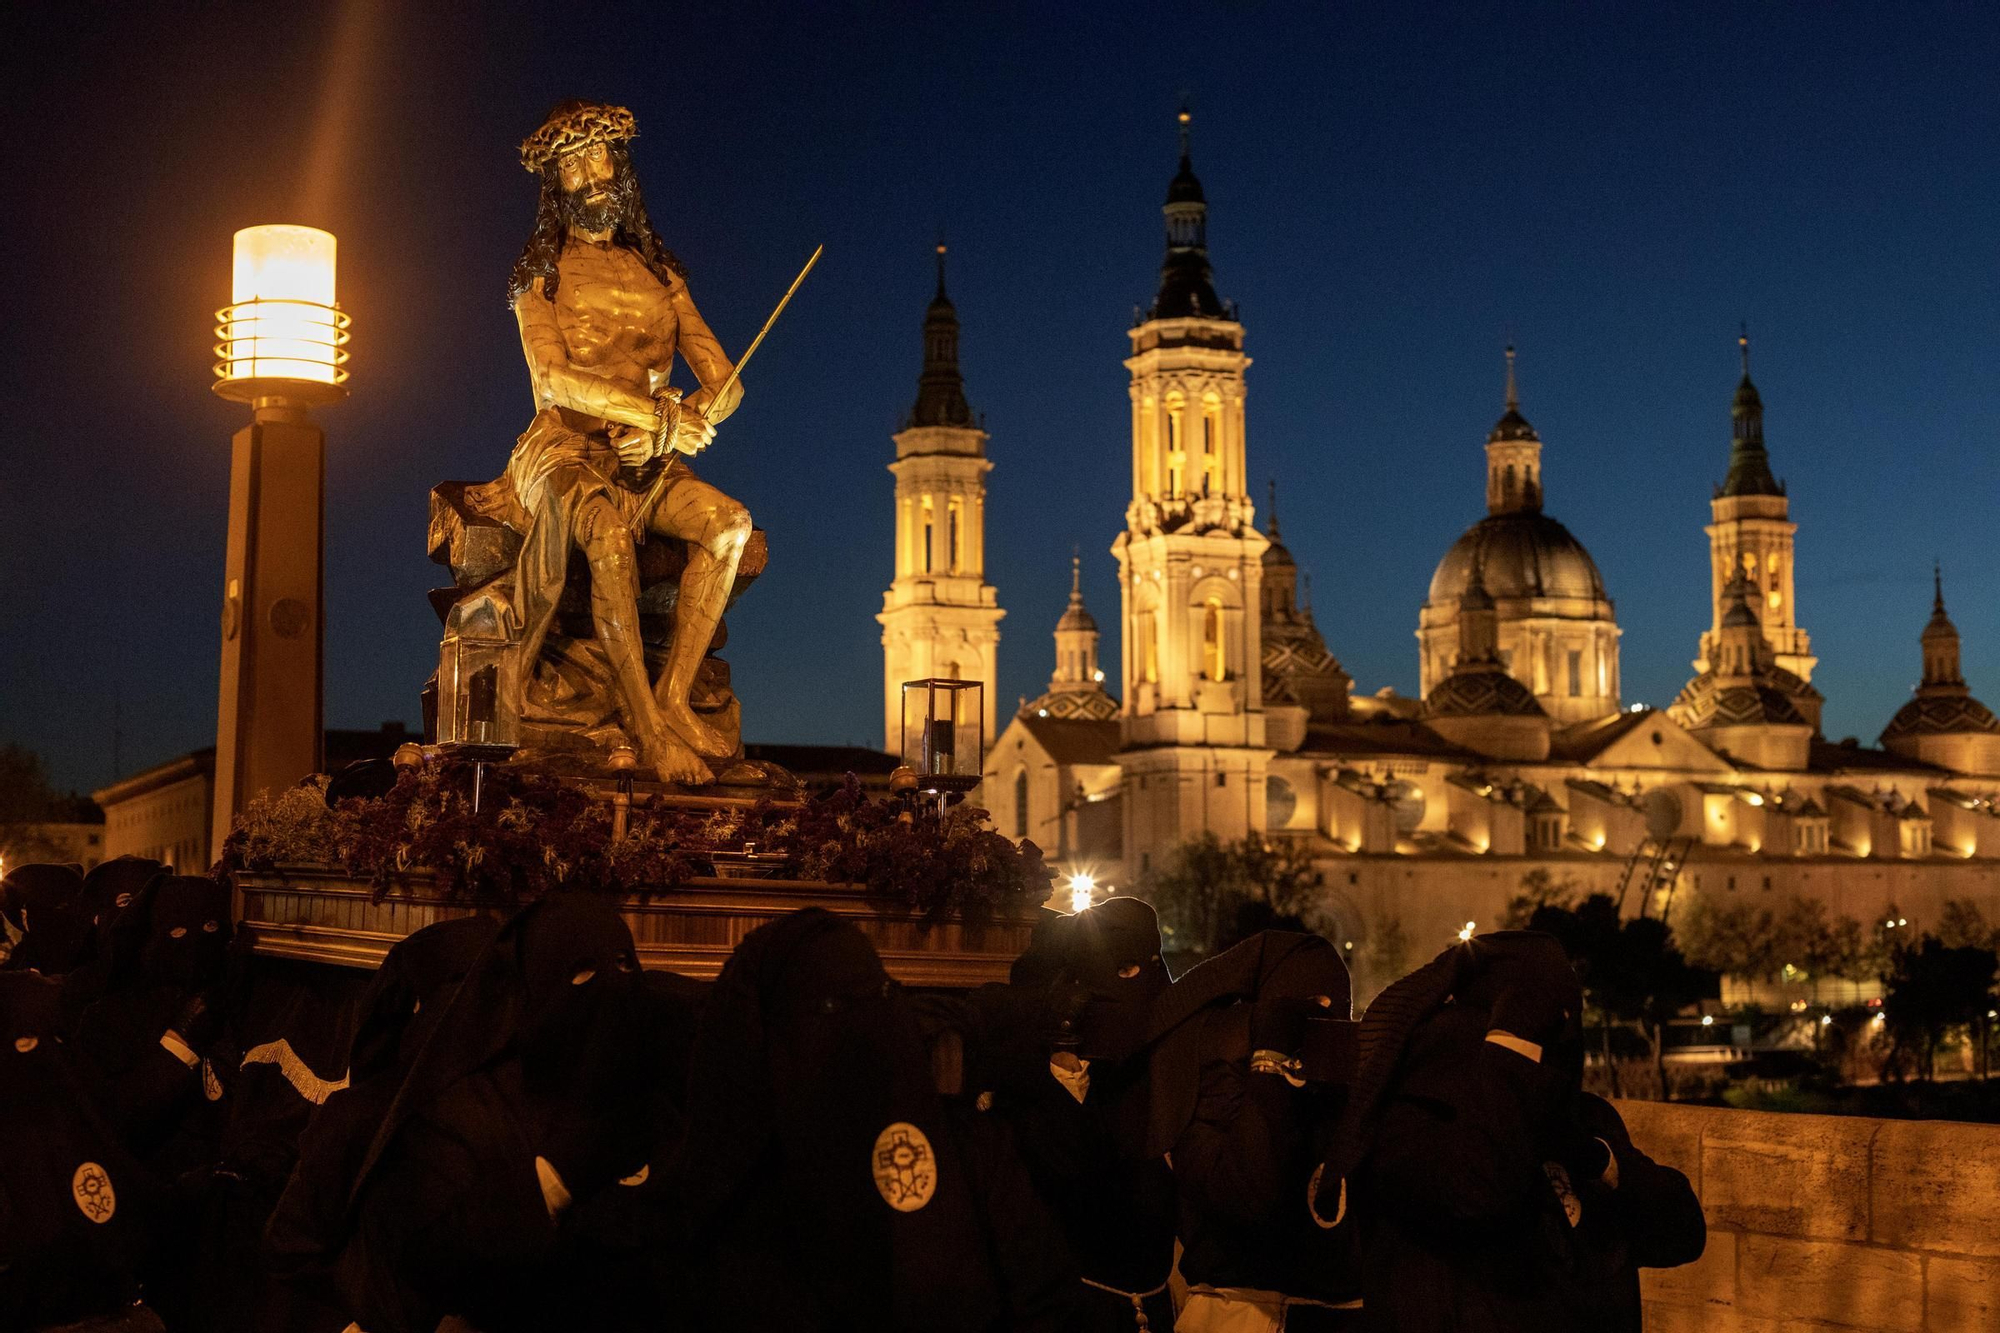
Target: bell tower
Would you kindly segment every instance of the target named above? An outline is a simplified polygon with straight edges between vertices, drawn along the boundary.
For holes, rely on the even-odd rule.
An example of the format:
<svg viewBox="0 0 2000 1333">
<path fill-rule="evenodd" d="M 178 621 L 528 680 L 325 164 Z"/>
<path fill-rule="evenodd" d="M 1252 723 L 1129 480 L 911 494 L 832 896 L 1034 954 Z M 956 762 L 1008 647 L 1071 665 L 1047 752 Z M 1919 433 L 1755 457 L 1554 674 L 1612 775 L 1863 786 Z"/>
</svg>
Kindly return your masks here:
<svg viewBox="0 0 2000 1333">
<path fill-rule="evenodd" d="M 885 749 L 895 753 L 901 747 L 901 686 L 908 680 L 935 677 L 983 681 L 985 743 L 995 740 L 998 623 L 1003 616 L 995 589 L 984 581 L 984 513 L 987 434 L 976 421 L 965 396 L 958 360 L 959 323 L 945 286 L 945 245 L 937 245 L 937 288 L 924 322 L 924 357 L 917 400 L 902 429 L 895 436 L 896 519 L 894 577 L 877 618 L 883 627 Z"/>
<path fill-rule="evenodd" d="M 1734 601 L 1730 584 L 1740 575 L 1777 666 L 1808 682 L 1817 660 L 1811 653 L 1809 634 L 1798 625 L 1794 588 L 1794 537 L 1798 526 L 1790 520 L 1785 485 L 1773 476 L 1765 446 L 1761 398 L 1749 375 L 1748 331 L 1738 337 L 1743 373 L 1732 403 L 1732 444 L 1728 474 L 1711 499 L 1712 523 L 1704 529 L 1710 540 L 1713 619 L 1710 631 L 1703 635 L 1695 665 L 1697 672 L 1709 670 L 1725 619 Z"/>
<path fill-rule="evenodd" d="M 1227 839 L 1262 831 L 1265 820 L 1265 720 L 1262 709 L 1260 616 L 1262 560 L 1268 542 L 1252 525 L 1255 509 L 1246 491 L 1244 328 L 1216 294 L 1206 244 L 1206 201 L 1191 164 L 1188 110 L 1179 112 L 1181 156 L 1165 202 L 1166 254 L 1157 295 L 1128 333 L 1132 439 L 1132 492 L 1125 529 L 1112 544 L 1119 567 L 1124 628 L 1122 663 L 1127 864 L 1142 871 L 1178 843 L 1205 830 Z"/>
</svg>

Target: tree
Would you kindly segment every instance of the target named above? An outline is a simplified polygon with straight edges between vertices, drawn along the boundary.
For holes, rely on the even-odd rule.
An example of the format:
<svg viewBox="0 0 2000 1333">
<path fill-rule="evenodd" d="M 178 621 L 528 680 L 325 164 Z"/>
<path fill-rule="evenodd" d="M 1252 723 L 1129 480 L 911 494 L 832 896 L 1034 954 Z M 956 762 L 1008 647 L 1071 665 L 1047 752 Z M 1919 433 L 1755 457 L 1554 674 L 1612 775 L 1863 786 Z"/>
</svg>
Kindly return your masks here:
<svg viewBox="0 0 2000 1333">
<path fill-rule="evenodd" d="M 1859 922 L 1848 916 L 1829 921 L 1824 903 L 1814 898 L 1791 898 L 1779 912 L 1773 926 L 1773 952 L 1781 957 L 1780 970 L 1788 965 L 1809 979 L 1816 1000 L 1820 980 L 1825 977 L 1855 979 L 1865 975 L 1863 933 Z"/>
<path fill-rule="evenodd" d="M 1525 873 L 1519 883 L 1519 891 L 1509 902 L 1501 921 L 1502 929 L 1526 929 L 1538 909 L 1547 906 L 1570 908 L 1576 902 L 1578 886 L 1573 877 L 1566 875 L 1558 881 L 1547 867 L 1538 867 Z"/>
<path fill-rule="evenodd" d="M 0 745 L 0 854 L 9 865 L 30 861 L 53 859 L 62 849 L 46 840 L 39 826 L 68 818 L 77 798 L 60 795 L 50 782 L 41 756 L 17 744 Z"/>
<path fill-rule="evenodd" d="M 1268 842 L 1254 835 L 1226 843 L 1206 831 L 1175 849 L 1165 869 L 1149 877 L 1143 888 L 1159 912 L 1168 947 L 1176 953 L 1209 956 L 1264 928 L 1306 930 L 1317 874 L 1302 844 L 1284 838 Z"/>
<path fill-rule="evenodd" d="M 1765 979 L 1778 971 L 1786 960 L 1782 958 L 1777 919 L 1773 912 L 1744 899 L 1722 900 L 1702 895 L 1681 916 L 1678 934 L 1686 959 L 1694 965 L 1718 973 L 1751 979 Z"/>
<path fill-rule="evenodd" d="M 1948 947 L 2000 948 L 2000 930 L 1987 920 L 1977 902 L 1954 898 L 1943 905 L 1936 933 L 1939 940 Z"/>
<path fill-rule="evenodd" d="M 1647 1040 L 1663 1094 L 1666 1086 L 1663 1037 L 1668 1021 L 1713 990 L 1714 975 L 1690 964 L 1675 943 L 1670 926 L 1656 918 L 1621 920 L 1615 898 L 1594 893 L 1572 907 L 1549 901 L 1532 913 L 1527 927 L 1552 934 L 1561 942 L 1578 971 L 1588 1011 L 1594 1011 L 1614 1092 L 1618 1092 L 1618 1078 L 1609 1040 L 1614 1023 L 1635 1023 Z"/>
<path fill-rule="evenodd" d="M 1936 936 L 1926 934 L 1917 945 L 1897 949 L 1888 977 L 1883 1009 L 1891 1038 L 1899 1048 L 1914 1050 L 1919 1078 L 1928 1082 L 1935 1076 L 1935 1054 L 1952 1027 L 1969 1026 L 1976 1032 L 1983 1076 L 1988 1010 L 1994 1004 L 1993 989 L 2000 961 L 1992 949 L 1973 946 L 1948 946 Z"/>
<path fill-rule="evenodd" d="M 1399 917 L 1392 915 L 1371 927 L 1362 957 L 1364 975 L 1355 991 L 1357 1012 L 1377 994 L 1410 970 L 1408 937 Z"/>
</svg>

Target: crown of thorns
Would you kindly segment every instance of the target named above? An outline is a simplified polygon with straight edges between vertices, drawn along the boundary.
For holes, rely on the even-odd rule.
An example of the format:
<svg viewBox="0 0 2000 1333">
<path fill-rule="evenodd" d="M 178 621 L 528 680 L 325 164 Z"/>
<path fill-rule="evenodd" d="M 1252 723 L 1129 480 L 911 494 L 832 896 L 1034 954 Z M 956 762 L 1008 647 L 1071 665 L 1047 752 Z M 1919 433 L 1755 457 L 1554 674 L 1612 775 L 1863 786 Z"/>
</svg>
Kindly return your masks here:
<svg viewBox="0 0 2000 1333">
<path fill-rule="evenodd" d="M 637 134 L 635 117 L 627 108 L 602 104 L 578 103 L 559 109 L 521 145 L 521 160 L 526 170 L 537 174 L 557 156 L 591 143 L 633 139 Z"/>
</svg>

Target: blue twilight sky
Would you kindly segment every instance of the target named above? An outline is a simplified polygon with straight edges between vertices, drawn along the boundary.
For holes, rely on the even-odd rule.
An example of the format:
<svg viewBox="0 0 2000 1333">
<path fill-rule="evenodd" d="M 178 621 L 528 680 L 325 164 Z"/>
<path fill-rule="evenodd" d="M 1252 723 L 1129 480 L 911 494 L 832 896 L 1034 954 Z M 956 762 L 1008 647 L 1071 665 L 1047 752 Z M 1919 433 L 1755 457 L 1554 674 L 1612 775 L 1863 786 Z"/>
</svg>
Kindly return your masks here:
<svg viewBox="0 0 2000 1333">
<path fill-rule="evenodd" d="M 890 575 L 890 432 L 913 399 L 934 232 L 947 229 L 969 395 L 992 431 L 988 568 L 1004 608 L 1000 703 L 1042 687 L 1074 542 L 1116 663 L 1115 536 L 1127 494 L 1126 325 L 1155 286 L 1177 99 L 1191 97 L 1218 289 L 1241 304 L 1251 354 L 1250 473 L 1279 479 L 1285 539 L 1311 573 L 1319 626 L 1362 690 L 1416 688 L 1415 617 L 1436 559 L 1482 509 L 1482 439 L 1500 409 L 1502 341 L 1518 341 L 1524 411 L 1543 435 L 1548 505 L 1594 552 L 1619 613 L 1627 701 L 1670 702 L 1707 621 L 1706 500 L 1725 469 L 1738 320 L 1749 321 L 1773 458 L 1799 521 L 1798 607 L 1819 656 L 1828 735 L 1874 738 L 1915 680 L 1933 556 L 1941 557 L 1973 687 L 2000 703 L 2000 584 L 1990 532 L 2000 481 L 2000 10 L 1966 5 L 674 5 L 451 6 L 350 3 L 16 9 L 2 88 L 15 155 L 0 225 L 7 299 L 0 327 L 0 736 L 44 751 L 62 782 L 85 787 L 212 740 L 228 438 L 243 413 L 207 393 L 210 312 L 227 297 L 229 233 L 257 221 L 308 221 L 340 235 L 342 301 L 355 317 L 354 397 L 325 413 L 329 724 L 415 720 L 438 629 L 422 594 L 444 576 L 422 553 L 428 487 L 496 474 L 530 406 L 503 284 L 533 211 L 514 147 L 557 99 L 579 95 L 631 105 L 648 206 L 725 343 L 740 348 L 816 242 L 827 255 L 753 367 L 748 402 L 701 465 L 769 530 L 773 567 L 731 619 L 731 656 L 751 739 L 879 743 L 879 597 Z"/>
</svg>

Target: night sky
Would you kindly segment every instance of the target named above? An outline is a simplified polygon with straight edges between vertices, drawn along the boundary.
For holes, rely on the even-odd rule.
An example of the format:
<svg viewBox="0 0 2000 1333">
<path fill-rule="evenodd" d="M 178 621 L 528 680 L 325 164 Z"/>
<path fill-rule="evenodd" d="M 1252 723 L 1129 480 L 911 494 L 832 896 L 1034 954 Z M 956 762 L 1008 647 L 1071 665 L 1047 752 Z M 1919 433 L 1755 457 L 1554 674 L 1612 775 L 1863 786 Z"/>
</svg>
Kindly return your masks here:
<svg viewBox="0 0 2000 1333">
<path fill-rule="evenodd" d="M 1671 702 L 1707 622 L 1706 500 L 1725 472 L 1738 321 L 1748 320 L 1774 469 L 1787 480 L 1799 530 L 1798 609 L 1819 657 L 1828 736 L 1874 738 L 1913 684 L 1936 556 L 1975 690 L 2000 705 L 2000 585 L 1990 528 L 2000 481 L 2000 13 L 1963 6 L 1306 6 L 1210 3 L 965 6 L 815 5 L 450 6 L 359 3 L 49 8 L 6 41 L 7 156 L 0 471 L 0 736 L 43 751 L 61 783 L 86 788 L 213 740 L 229 436 L 246 413 L 208 393 L 212 310 L 227 300 L 230 233 L 254 222 L 303 221 L 338 233 L 341 300 L 355 321 L 352 399 L 319 413 L 327 432 L 327 716 L 331 726 L 415 722 L 439 628 L 423 593 L 449 576 L 424 558 L 427 489 L 440 479 L 495 476 L 532 409 L 504 284 L 535 203 L 515 146 L 565 96 L 629 104 L 641 124 L 635 155 L 654 222 L 690 269 L 693 295 L 730 350 L 740 350 L 815 243 L 827 253 L 747 375 L 748 399 L 698 466 L 768 529 L 773 566 L 731 618 L 730 656 L 751 740 L 879 743 L 879 598 L 891 575 L 890 434 L 913 400 L 936 230 L 947 232 L 969 397 L 991 431 L 988 571 L 1004 607 L 1001 712 L 1046 682 L 1073 542 L 1115 665 L 1118 591 L 1111 556 L 1129 482 L 1125 328 L 1156 282 L 1178 99 L 1189 96 L 1218 287 L 1248 326 L 1250 473 L 1279 480 L 1284 538 L 1311 575 L 1317 622 L 1361 691 L 1416 689 L 1415 616 L 1438 556 L 1483 510 L 1483 439 L 1500 409 L 1502 343 L 1518 342 L 1524 412 L 1542 434 L 1548 507 L 1592 550 L 1619 611 L 1626 701 Z"/>
</svg>

